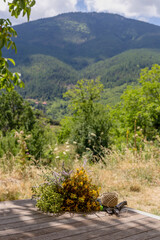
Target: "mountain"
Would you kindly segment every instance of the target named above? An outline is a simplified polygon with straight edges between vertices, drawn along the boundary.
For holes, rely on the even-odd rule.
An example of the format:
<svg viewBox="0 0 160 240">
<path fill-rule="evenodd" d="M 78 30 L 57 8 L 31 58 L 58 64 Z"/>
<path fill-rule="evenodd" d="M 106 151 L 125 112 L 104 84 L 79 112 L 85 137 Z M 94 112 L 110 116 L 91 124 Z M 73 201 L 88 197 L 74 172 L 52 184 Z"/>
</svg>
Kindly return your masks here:
<svg viewBox="0 0 160 240">
<path fill-rule="evenodd" d="M 77 69 L 80 69 L 92 63 L 109 58 L 129 49 L 146 48 L 160 48 L 160 27 L 136 20 L 128 19 L 118 15 L 105 13 L 65 13 L 67 14 L 62 14 L 55 17 L 43 19 L 22 24 L 14 27 L 18 34 L 16 41 L 18 52 L 17 58 L 21 60 L 25 56 L 36 54 L 43 54 L 53 56 Z"/>
<path fill-rule="evenodd" d="M 69 87 L 77 82 L 77 72 L 70 66 L 60 61 L 53 57 L 39 54 L 35 54 L 37 55 L 31 55 L 25 58 L 18 66 L 15 70 L 21 73 L 21 77 L 24 81 L 25 85 L 25 89 L 20 89 L 19 91 L 25 99 L 26 98 L 33 98 L 51 100 L 55 98 L 53 97 L 62 97 L 62 93 Z"/>
<path fill-rule="evenodd" d="M 110 58 L 103 61 L 100 61 L 87 67 L 81 71 L 81 78 L 85 78 L 89 79 L 93 78 L 100 77 L 102 82 L 106 88 L 112 88 L 118 86 L 120 86 L 126 83 L 129 84 L 136 81 L 139 76 L 141 69 L 142 69 L 146 67 L 151 67 L 154 63 L 160 64 L 160 49 L 136 49 L 132 50 L 129 50 Z"/>
<path fill-rule="evenodd" d="M 140 21 L 125 18 L 116 14 L 100 13 L 68 13 L 59 15 L 55 17 L 38 20 L 15 26 L 18 36 L 16 42 L 18 53 L 15 57 L 12 52 L 8 56 L 15 58 L 17 65 L 16 69 L 21 72 L 26 85 L 23 95 L 27 97 L 29 96 L 47 99 L 51 99 L 55 96 L 60 96 L 70 85 L 75 83 L 79 78 L 84 77 L 88 78 L 100 75 L 105 87 L 114 87 L 135 81 L 140 71 L 141 67 L 150 66 L 154 63 L 159 63 L 160 35 L 160 27 Z"/>
<path fill-rule="evenodd" d="M 87 67 L 80 71 L 75 70 L 73 67 L 66 64 L 60 61 L 53 57 L 40 54 L 35 55 L 31 55 L 23 60 L 15 70 L 21 73 L 25 83 L 25 88 L 19 90 L 23 97 L 28 98 L 34 98 L 46 100 L 52 100 L 56 97 L 62 97 L 62 93 L 64 92 L 79 80 L 79 79 L 86 78 L 88 79 L 100 77 L 103 84 L 104 84 L 105 88 L 109 88 L 111 90 L 106 91 L 105 98 L 109 98 L 113 100 L 109 102 L 114 102 L 111 95 L 113 94 L 115 98 L 115 90 L 118 94 L 117 100 L 118 100 L 123 91 L 127 84 L 136 83 L 136 80 L 139 76 L 140 70 L 145 67 L 151 67 L 154 63 L 160 64 L 160 50 L 138 49 L 134 50 L 129 50 L 106 60 L 98 62 Z"/>
</svg>

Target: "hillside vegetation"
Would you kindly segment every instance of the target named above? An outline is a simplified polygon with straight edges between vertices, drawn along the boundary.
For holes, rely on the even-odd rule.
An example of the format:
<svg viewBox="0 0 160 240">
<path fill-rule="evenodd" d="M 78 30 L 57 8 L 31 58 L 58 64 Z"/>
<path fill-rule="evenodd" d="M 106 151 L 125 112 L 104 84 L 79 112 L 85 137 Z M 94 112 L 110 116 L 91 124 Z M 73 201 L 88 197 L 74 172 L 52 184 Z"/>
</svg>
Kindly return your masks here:
<svg viewBox="0 0 160 240">
<path fill-rule="evenodd" d="M 15 27 L 19 37 L 16 39 L 16 43 L 18 51 L 17 57 L 20 61 L 27 56 L 35 54 L 43 54 L 53 56 L 77 69 L 81 69 L 90 64 L 116 55 L 130 49 L 151 48 L 149 49 L 158 48 L 159 50 L 160 27 L 154 25 L 139 21 L 125 18 L 116 14 L 102 13 L 66 13 L 50 18 L 42 19 L 19 25 Z"/>
<path fill-rule="evenodd" d="M 22 73 L 22 78 L 25 83 L 25 89 L 19 92 L 26 98 L 33 98 L 47 100 L 52 100 L 56 97 L 62 97 L 62 93 L 72 86 L 78 80 L 82 78 L 95 78 L 99 75 L 105 88 L 111 89 L 113 93 L 118 91 L 117 87 L 121 86 L 120 89 L 124 89 L 126 84 L 130 84 L 138 78 L 141 68 L 150 67 L 154 64 L 160 62 L 159 51 L 160 47 L 159 43 L 160 39 L 160 27 L 140 21 L 125 18 L 116 14 L 100 13 L 66 13 L 55 17 L 37 20 L 15 26 L 18 36 L 15 40 L 17 46 L 18 52 L 16 56 L 11 52 L 3 53 L 16 60 L 16 70 Z M 112 103 L 112 99 L 108 95 L 104 97 Z M 119 100 L 118 94 L 116 99 Z"/>
<path fill-rule="evenodd" d="M 72 87 L 78 80 L 83 78 L 90 79 L 100 77 L 103 84 L 104 84 L 105 90 L 103 94 L 103 98 L 106 99 L 106 102 L 114 104 L 115 102 L 119 101 L 121 95 L 128 84 L 135 84 L 140 72 L 140 68 L 149 67 L 156 63 L 160 63 L 160 50 L 143 49 L 139 50 L 135 49 L 136 50 L 129 50 L 116 56 L 97 63 L 93 64 L 88 67 L 78 71 L 72 67 L 64 63 L 53 57 L 40 54 L 41 55 L 32 55 L 23 60 L 23 62 L 16 67 L 16 71 L 21 72 L 21 73 L 25 83 L 25 88 L 19 90 L 23 97 L 28 98 L 40 99 L 47 100 L 53 100 L 58 97 L 58 98 L 62 98 L 62 95 L 67 89 Z"/>
<path fill-rule="evenodd" d="M 0 94 L 0 201 L 27 198 L 31 198 L 33 192 L 37 202 L 37 207 L 43 211 L 56 213 L 62 211 L 87 212 L 100 210 L 100 206 L 97 200 L 99 193 L 115 191 L 119 192 L 119 201 L 127 200 L 130 207 L 141 209 L 156 214 L 160 214 L 159 198 L 160 166 L 160 69 L 159 61 L 160 41 L 160 27 L 134 20 L 124 18 L 118 15 L 103 13 L 69 13 L 47 19 L 43 19 L 20 25 L 15 27 L 20 37 L 16 41 L 19 52 L 16 57 L 17 63 L 16 70 L 22 73 L 26 88 L 20 91 L 27 101 L 15 91 L 3 91 Z M 12 86 L 6 87 L 5 74 L 11 78 L 7 83 L 13 80 L 15 84 L 24 85 L 20 81 L 18 73 L 13 74 L 8 70 L 7 59 L 2 58 L 2 82 L 1 89 L 12 90 Z M 2 25 L 1 29 L 4 35 L 1 47 L 16 48 L 4 30 L 16 34 L 10 27 L 6 28 Z M 12 15 L 17 16 L 20 12 L 19 8 L 15 11 L 12 4 Z M 88 175 L 88 166 L 92 170 Z M 65 100 L 60 99 L 63 93 Z M 8 60 L 14 64 L 13 59 Z M 35 184 L 40 186 L 32 188 Z M 30 11 L 27 7 L 25 11 Z M 35 111 L 33 106 L 37 106 Z"/>
<path fill-rule="evenodd" d="M 25 88 L 19 90 L 23 97 L 28 98 L 35 98 L 39 99 L 52 100 L 56 97 L 62 97 L 62 93 L 66 91 L 67 87 L 76 83 L 77 79 L 77 72 L 70 66 L 62 62 L 55 58 L 50 56 L 43 55 L 37 54 L 39 55 L 32 55 L 28 57 L 20 64 L 18 66 L 16 69 L 17 71 L 21 72 L 25 84 Z"/>
<path fill-rule="evenodd" d="M 65 117 L 61 122 L 61 126 L 55 126 L 51 125 L 49 120 L 39 111 L 35 111 L 15 92 L 5 93 L 0 97 L 1 113 L 2 122 L 0 128 L 0 201 L 27 198 L 31 198 L 32 193 L 31 186 L 39 184 L 41 207 L 45 210 L 47 206 L 58 207 L 59 202 L 58 200 L 54 206 L 52 201 L 55 195 L 53 176 L 55 176 L 55 171 L 60 172 L 62 164 L 71 173 L 72 168 L 78 173 L 84 173 L 76 168 L 82 169 L 82 164 L 86 169 L 91 168 L 90 174 L 93 179 L 93 183 L 101 187 L 101 193 L 110 191 L 117 191 L 119 194 L 119 201 L 127 200 L 129 207 L 131 207 L 150 212 L 158 215 L 160 214 L 159 199 L 159 187 L 157 184 L 160 180 L 159 172 L 160 170 L 160 106 L 160 65 L 153 65 L 151 69 L 142 69 L 138 83 L 138 88 L 130 87 L 123 93 L 121 102 L 114 107 L 107 107 L 100 102 L 96 102 L 100 99 L 103 88 L 103 84 L 98 79 L 94 80 L 80 80 L 74 87 L 66 92 L 65 96 L 69 98 L 70 115 Z M 78 186 L 86 186 L 84 182 L 86 178 L 82 181 L 78 181 Z M 94 196 L 98 197 L 98 192 L 92 191 L 90 197 Z M 74 192 L 66 189 L 71 199 Z M 78 199 L 83 208 L 84 197 Z M 68 195 L 66 201 L 64 197 L 64 202 L 69 208 Z M 71 175 L 68 179 L 71 185 L 73 179 Z M 61 175 L 56 175 L 60 181 Z M 76 194 L 80 193 L 77 189 Z"/>
</svg>

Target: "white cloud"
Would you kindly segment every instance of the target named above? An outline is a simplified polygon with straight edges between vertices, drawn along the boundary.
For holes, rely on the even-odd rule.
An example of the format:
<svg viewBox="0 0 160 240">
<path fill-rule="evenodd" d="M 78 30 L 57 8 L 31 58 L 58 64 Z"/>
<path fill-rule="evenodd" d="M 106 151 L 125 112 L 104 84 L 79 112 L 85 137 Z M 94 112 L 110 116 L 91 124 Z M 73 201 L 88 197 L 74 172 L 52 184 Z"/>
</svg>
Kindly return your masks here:
<svg viewBox="0 0 160 240">
<path fill-rule="evenodd" d="M 76 10 L 77 3 L 80 3 L 83 8 L 83 4 L 85 4 L 88 11 L 104 12 L 104 11 L 112 13 L 116 13 L 124 16 L 146 21 L 153 17 L 160 18 L 160 0 L 36 0 L 36 5 L 32 8 L 31 19 L 32 20 L 49 17 L 55 16 L 61 13 L 78 11 Z M 17 21 L 15 18 L 11 18 L 9 14 L 7 4 L 2 0 L 0 0 L 0 18 L 5 18 L 10 17 L 13 24 L 16 24 L 27 21 L 27 17 L 21 18 L 23 17 L 19 17 Z"/>
<path fill-rule="evenodd" d="M 76 8 L 77 0 L 42 0 L 38 0 L 32 10 L 31 19 L 32 20 L 40 18 L 51 17 L 61 13 L 68 12 L 76 11 Z"/>
<path fill-rule="evenodd" d="M 31 13 L 30 20 L 34 20 L 37 19 L 50 17 L 55 16 L 61 13 L 76 11 L 76 5 L 78 0 L 37 0 L 36 3 L 36 4 L 32 9 Z M 10 13 L 8 12 L 8 8 L 7 3 L 4 3 L 3 0 L 0 0 L 0 18 L 10 18 L 14 26 L 14 24 L 16 24 L 20 23 L 25 22 L 27 21 L 27 17 L 20 17 L 17 19 L 10 17 Z"/>
<path fill-rule="evenodd" d="M 1 0 L 0 5 L 0 10 L 2 11 L 6 11 L 7 8 L 7 4 Z"/>
<path fill-rule="evenodd" d="M 160 17 L 160 0 L 85 0 L 86 6 L 87 4 L 88 11 L 99 11 L 97 12 L 105 11 L 113 13 L 117 13 L 123 15 L 127 17 L 138 17 L 136 18 L 144 17 L 142 18 L 149 17 Z"/>
</svg>

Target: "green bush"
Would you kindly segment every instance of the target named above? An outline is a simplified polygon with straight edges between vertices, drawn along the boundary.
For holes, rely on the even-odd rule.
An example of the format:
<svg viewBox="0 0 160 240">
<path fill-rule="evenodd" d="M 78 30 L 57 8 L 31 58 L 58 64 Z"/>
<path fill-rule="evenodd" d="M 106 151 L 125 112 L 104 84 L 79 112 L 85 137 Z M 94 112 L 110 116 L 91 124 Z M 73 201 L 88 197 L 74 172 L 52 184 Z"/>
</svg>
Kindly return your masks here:
<svg viewBox="0 0 160 240">
<path fill-rule="evenodd" d="M 37 121 L 34 125 L 34 126 L 31 132 L 30 133 L 31 136 L 30 137 L 27 141 L 27 146 L 30 154 L 33 155 L 36 160 L 42 159 L 44 158 L 48 158 L 48 162 L 45 163 L 50 163 L 54 158 L 54 154 L 52 150 L 54 147 L 56 139 L 53 130 L 43 122 Z"/>
<path fill-rule="evenodd" d="M 24 101 L 22 97 L 15 91 L 14 91 L 7 93 L 0 95 L 0 120 L 1 118 L 0 125 L 0 130 L 2 131 L 3 135 L 6 135 L 7 132 L 12 130 L 13 129 L 18 130 L 23 128 L 26 131 L 30 131 L 35 123 L 35 116 L 33 111 L 28 102 Z"/>
<path fill-rule="evenodd" d="M 66 118 L 62 119 L 60 125 L 61 123 L 61 129 L 58 131 L 57 136 L 58 143 L 63 143 L 67 140 L 69 139 L 71 132 L 71 130 L 73 126 L 73 122 L 72 117 L 64 117 Z"/>
<path fill-rule="evenodd" d="M 57 213 L 61 211 L 61 208 L 63 203 L 63 199 L 62 195 L 57 192 L 54 184 L 44 183 L 37 188 L 33 188 L 33 192 L 37 195 L 35 196 L 38 197 L 36 205 L 40 210 L 44 212 Z"/>
<path fill-rule="evenodd" d="M 109 115 L 109 112 L 107 108 L 101 104 L 96 102 L 100 99 L 100 95 L 103 89 L 103 85 L 100 83 L 99 79 L 93 80 L 86 80 L 77 81 L 77 85 L 75 85 L 74 89 L 70 89 L 64 96 L 70 98 L 70 104 L 69 106 L 72 112 L 72 118 L 66 118 L 62 123 L 62 129 L 60 133 L 59 137 L 61 141 L 69 135 L 71 142 L 76 142 L 77 152 L 81 155 L 89 149 L 92 153 L 93 159 L 92 157 L 92 162 L 102 160 L 104 155 L 104 148 L 108 148 L 109 144 L 109 132 L 111 123 Z M 70 126 L 68 123 L 70 120 Z"/>
<path fill-rule="evenodd" d="M 17 155 L 20 149 L 19 145 L 16 138 L 15 137 L 15 130 L 13 130 L 9 132 L 8 131 L 4 137 L 1 131 L 0 134 L 0 157 L 3 157 L 4 154 L 8 154 L 9 153 L 15 156 Z"/>
<path fill-rule="evenodd" d="M 72 140 L 76 142 L 77 150 L 77 152 L 81 155 L 88 150 L 91 151 L 93 156 L 92 161 L 98 161 L 103 158 L 104 154 L 104 148 L 108 148 L 109 144 L 109 138 L 110 120 L 109 115 L 106 108 L 102 105 L 97 103 L 96 102 L 92 108 L 92 111 L 86 119 L 84 115 L 82 115 L 77 118 L 74 119 L 74 123 L 72 126 L 71 136 Z"/>
<path fill-rule="evenodd" d="M 154 64 L 151 69 L 145 68 L 141 70 L 140 77 L 138 80 L 139 84 L 137 87 L 129 86 L 124 92 L 121 97 L 121 103 L 119 103 L 113 111 L 113 120 L 117 126 L 117 131 L 118 133 L 120 128 L 123 131 L 121 135 L 125 136 L 127 131 L 129 131 L 129 137 L 131 137 L 131 142 L 133 142 L 132 134 L 137 135 L 138 128 L 142 130 L 141 135 L 143 135 L 145 139 L 150 140 L 154 140 L 156 135 L 160 135 L 160 65 Z M 137 141 L 138 144 L 138 138 Z M 115 136 L 118 137 L 120 136 Z"/>
</svg>

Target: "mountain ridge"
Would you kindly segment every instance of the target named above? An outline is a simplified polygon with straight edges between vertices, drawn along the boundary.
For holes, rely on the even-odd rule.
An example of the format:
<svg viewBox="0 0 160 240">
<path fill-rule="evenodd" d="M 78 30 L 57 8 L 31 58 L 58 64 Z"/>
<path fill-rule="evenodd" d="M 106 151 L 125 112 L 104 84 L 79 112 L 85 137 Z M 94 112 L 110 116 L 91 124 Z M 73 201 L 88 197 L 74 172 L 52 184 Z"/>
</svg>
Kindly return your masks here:
<svg viewBox="0 0 160 240">
<path fill-rule="evenodd" d="M 42 19 L 18 25 L 14 28 L 18 33 L 18 38 L 16 42 L 18 50 L 18 58 L 22 59 L 23 55 L 40 53 L 56 57 L 60 60 L 63 61 L 77 69 L 81 69 L 92 63 L 109 58 L 129 49 L 142 48 L 160 48 L 159 44 L 160 34 L 160 27 L 158 26 L 135 20 L 125 18 L 117 14 L 99 13 L 65 13 L 52 18 Z M 88 58 L 88 60 L 84 60 L 84 58 Z"/>
<path fill-rule="evenodd" d="M 128 19 L 117 14 L 101 13 L 69 13 L 61 14 L 55 17 L 33 21 L 15 26 L 15 30 L 19 33 L 16 42 L 18 52 L 17 56 L 11 55 L 17 61 L 17 69 L 21 72 L 27 87 L 26 87 L 24 96 L 28 96 L 30 91 L 38 93 L 31 95 L 35 96 L 48 98 L 51 94 L 51 99 L 58 96 L 62 96 L 62 92 L 66 90 L 68 85 L 74 84 L 76 80 L 82 77 L 89 78 L 92 76 L 94 79 L 97 75 L 101 75 L 105 87 L 114 87 L 135 81 L 135 76 L 138 76 L 140 69 L 136 67 L 136 60 L 139 66 L 148 67 L 155 63 L 159 63 L 160 37 L 160 27 L 155 25 L 132 19 Z M 41 72 L 44 66 L 47 70 L 43 79 Z M 127 55 L 129 56 L 131 68 L 130 70 L 127 61 Z M 35 56 L 33 63 L 34 67 L 28 62 Z M 49 85 L 46 87 L 47 95 L 44 91 L 44 83 Z M 118 59 L 116 65 L 113 65 L 114 58 Z M 125 59 L 126 66 L 121 65 Z M 48 67 L 45 63 L 44 58 L 48 63 Z M 40 55 L 41 62 L 37 59 Z M 29 72 L 31 71 L 35 71 L 34 74 Z M 99 68 L 96 73 L 95 68 Z M 135 60 L 138 54 L 139 58 Z M 37 81 L 37 85 L 33 83 Z M 51 93 L 51 88 L 53 93 Z"/>
</svg>

